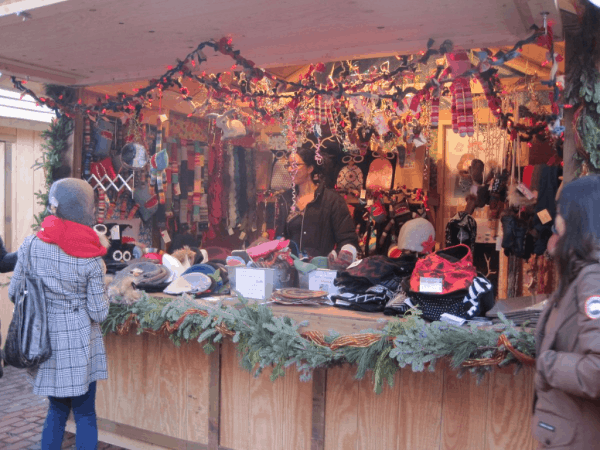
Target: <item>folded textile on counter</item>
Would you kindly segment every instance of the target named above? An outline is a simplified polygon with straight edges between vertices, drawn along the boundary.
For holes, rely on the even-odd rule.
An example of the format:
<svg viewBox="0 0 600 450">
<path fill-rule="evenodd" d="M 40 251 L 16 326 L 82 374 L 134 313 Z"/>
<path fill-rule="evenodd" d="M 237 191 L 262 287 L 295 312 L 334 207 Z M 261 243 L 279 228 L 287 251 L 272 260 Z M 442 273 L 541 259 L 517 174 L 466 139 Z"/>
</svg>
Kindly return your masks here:
<svg viewBox="0 0 600 450">
<path fill-rule="evenodd" d="M 331 305 L 331 301 L 327 297 L 328 293 L 325 291 L 313 291 L 305 289 L 293 288 L 285 288 L 274 291 L 270 298 L 270 301 L 278 304 L 287 305 L 298 305 L 302 306 L 315 305 Z"/>
<path fill-rule="evenodd" d="M 486 317 L 491 318 L 494 324 L 500 322 L 499 315 L 500 311 L 508 319 L 514 322 L 515 325 L 520 326 L 526 323 L 530 326 L 536 326 L 546 302 L 545 294 L 541 297 L 523 297 L 512 299 L 506 299 L 498 301 L 494 307 L 486 313 Z M 543 300 L 533 304 L 531 303 L 543 297 Z"/>
</svg>

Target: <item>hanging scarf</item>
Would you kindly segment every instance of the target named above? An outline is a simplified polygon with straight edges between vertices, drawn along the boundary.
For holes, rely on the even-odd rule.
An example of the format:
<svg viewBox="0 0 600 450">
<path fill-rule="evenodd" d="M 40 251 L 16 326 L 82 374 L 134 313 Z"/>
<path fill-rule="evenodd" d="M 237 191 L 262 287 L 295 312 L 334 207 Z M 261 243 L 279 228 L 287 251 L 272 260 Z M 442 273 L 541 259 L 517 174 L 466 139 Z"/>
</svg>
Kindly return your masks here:
<svg viewBox="0 0 600 450">
<path fill-rule="evenodd" d="M 101 245 L 99 237 L 93 229 L 87 226 L 74 222 L 58 218 L 52 215 L 45 218 L 41 225 L 41 229 L 36 236 L 44 242 L 57 245 L 68 255 L 80 258 L 91 258 L 106 255 L 107 249 Z"/>
</svg>

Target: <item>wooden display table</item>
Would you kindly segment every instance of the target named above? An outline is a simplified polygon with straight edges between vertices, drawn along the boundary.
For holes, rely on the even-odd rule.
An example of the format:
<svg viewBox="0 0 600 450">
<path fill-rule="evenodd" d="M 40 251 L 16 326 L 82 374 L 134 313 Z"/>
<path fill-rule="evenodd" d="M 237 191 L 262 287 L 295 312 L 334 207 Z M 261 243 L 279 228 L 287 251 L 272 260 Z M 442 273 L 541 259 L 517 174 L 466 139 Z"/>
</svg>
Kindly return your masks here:
<svg viewBox="0 0 600 450">
<path fill-rule="evenodd" d="M 431 450 L 436 449 L 477 450 L 536 449 L 529 427 L 533 392 L 533 369 L 525 369 L 514 376 L 514 367 L 494 369 L 479 386 L 469 373 L 458 379 L 455 371 L 440 363 L 434 372 L 415 373 L 408 367 L 396 373 L 393 389 L 386 385 L 381 395 L 375 395 L 369 373 L 361 382 L 354 379 L 356 367 L 347 365 L 315 371 L 312 382 L 300 382 L 295 368 L 288 369 L 285 377 L 271 383 L 268 368 L 257 379 L 240 367 L 234 344 L 228 339 L 207 356 L 198 342 L 192 342 L 176 347 L 167 337 L 133 333 L 123 336 L 112 334 L 105 337 L 108 357 L 109 379 L 98 383 L 97 410 L 102 441 L 133 448 L 218 449 L 252 450 L 315 449 Z M 307 308 L 272 305 L 275 311 L 298 320 L 309 319 L 309 328 L 326 332 L 332 328 L 343 334 L 382 326 L 380 314 L 365 314 L 331 308 Z"/>
</svg>

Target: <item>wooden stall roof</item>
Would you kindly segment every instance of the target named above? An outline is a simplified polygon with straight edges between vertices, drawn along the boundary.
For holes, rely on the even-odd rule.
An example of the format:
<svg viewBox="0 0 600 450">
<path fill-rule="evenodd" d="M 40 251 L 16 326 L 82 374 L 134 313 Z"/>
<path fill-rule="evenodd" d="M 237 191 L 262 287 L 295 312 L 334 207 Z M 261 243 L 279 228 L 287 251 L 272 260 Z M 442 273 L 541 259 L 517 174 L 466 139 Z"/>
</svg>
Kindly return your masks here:
<svg viewBox="0 0 600 450">
<path fill-rule="evenodd" d="M 150 78 L 162 74 L 177 57 L 183 57 L 203 41 L 230 36 L 236 49 L 260 67 L 272 67 L 417 52 L 424 49 L 428 38 L 434 38 L 438 46 L 446 39 L 452 40 L 457 48 L 494 47 L 510 45 L 530 34 L 530 25 L 542 23 L 541 12 L 546 11 L 555 25 L 555 38 L 562 38 L 561 18 L 555 0 L 438 0 L 416 1 L 383 0 L 378 2 L 362 0 L 282 0 L 275 2 L 260 0 L 173 0 L 169 2 L 150 0 L 0 0 L 0 72 L 58 84 L 90 86 Z M 221 55 L 212 57 L 212 50 L 204 69 L 210 72 L 225 70 L 231 66 L 231 59 Z"/>
</svg>

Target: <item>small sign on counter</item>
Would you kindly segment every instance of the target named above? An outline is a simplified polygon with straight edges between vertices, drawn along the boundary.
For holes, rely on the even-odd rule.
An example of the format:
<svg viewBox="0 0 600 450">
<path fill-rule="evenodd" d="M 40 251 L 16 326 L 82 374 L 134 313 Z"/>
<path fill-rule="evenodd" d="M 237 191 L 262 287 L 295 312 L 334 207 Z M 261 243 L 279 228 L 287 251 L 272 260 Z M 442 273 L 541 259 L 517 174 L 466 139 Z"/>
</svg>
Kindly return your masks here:
<svg viewBox="0 0 600 450">
<path fill-rule="evenodd" d="M 232 289 L 240 293 L 244 298 L 248 299 L 265 301 L 269 299 L 274 289 L 274 284 L 275 270 L 266 268 L 250 268 L 238 266 L 229 266 L 228 271 L 229 279 Z"/>
<path fill-rule="evenodd" d="M 314 291 L 326 291 L 330 295 L 335 294 L 339 294 L 339 289 L 334 285 L 334 281 L 337 275 L 337 271 L 325 269 L 318 269 L 312 271 L 307 274 L 299 273 L 299 284 L 300 288 L 307 289 Z"/>
</svg>

